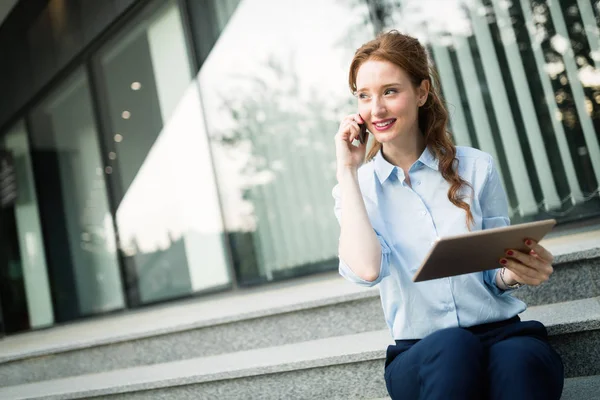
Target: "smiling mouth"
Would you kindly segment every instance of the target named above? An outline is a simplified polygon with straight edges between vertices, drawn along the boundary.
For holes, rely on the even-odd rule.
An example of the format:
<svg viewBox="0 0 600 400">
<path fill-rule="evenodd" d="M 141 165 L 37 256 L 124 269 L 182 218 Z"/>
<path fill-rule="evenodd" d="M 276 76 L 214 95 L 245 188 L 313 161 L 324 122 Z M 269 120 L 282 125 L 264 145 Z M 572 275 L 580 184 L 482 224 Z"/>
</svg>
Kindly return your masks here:
<svg viewBox="0 0 600 400">
<path fill-rule="evenodd" d="M 396 119 L 389 119 L 387 120 L 375 123 L 373 123 L 374 128 L 379 131 L 383 131 L 389 129 L 396 121 Z"/>
</svg>

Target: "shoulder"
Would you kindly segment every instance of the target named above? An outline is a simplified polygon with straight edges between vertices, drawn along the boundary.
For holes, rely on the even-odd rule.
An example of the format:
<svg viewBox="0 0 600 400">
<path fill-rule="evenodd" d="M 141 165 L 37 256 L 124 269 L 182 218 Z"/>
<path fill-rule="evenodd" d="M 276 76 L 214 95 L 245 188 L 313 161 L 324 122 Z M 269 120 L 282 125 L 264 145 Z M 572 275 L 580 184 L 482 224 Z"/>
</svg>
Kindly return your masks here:
<svg viewBox="0 0 600 400">
<path fill-rule="evenodd" d="M 459 174 L 463 179 L 467 180 L 474 190 L 476 194 L 480 194 L 484 189 L 493 174 L 494 168 L 494 161 L 492 156 L 488 153 L 471 147 L 461 146 L 456 146 L 456 157 L 459 161 L 458 168 Z"/>
<path fill-rule="evenodd" d="M 493 157 L 488 153 L 478 149 L 470 147 L 464 146 L 456 146 L 456 157 L 459 161 L 459 168 L 463 169 L 472 170 L 484 171 L 489 172 L 489 171 L 493 165 Z"/>
<path fill-rule="evenodd" d="M 464 159 L 466 161 L 476 162 L 477 161 L 483 161 L 487 163 L 492 159 L 492 156 L 488 153 L 478 149 L 472 147 L 462 146 L 456 146 L 456 157 L 460 160 Z"/>
</svg>

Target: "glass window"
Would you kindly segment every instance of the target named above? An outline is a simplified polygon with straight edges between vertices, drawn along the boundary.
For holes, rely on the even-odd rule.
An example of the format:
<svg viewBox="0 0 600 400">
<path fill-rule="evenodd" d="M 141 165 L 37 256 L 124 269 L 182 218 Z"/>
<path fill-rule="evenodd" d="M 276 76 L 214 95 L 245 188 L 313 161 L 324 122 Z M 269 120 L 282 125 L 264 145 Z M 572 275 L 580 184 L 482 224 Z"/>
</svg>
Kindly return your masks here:
<svg viewBox="0 0 600 400">
<path fill-rule="evenodd" d="M 187 295 L 193 292 L 213 290 L 230 284 L 229 268 L 223 232 L 223 225 L 210 152 L 205 131 L 197 84 L 193 79 L 180 12 L 175 1 L 153 3 L 136 18 L 125 32 L 103 46 L 94 60 L 100 94 L 105 146 L 105 163 L 113 188 L 119 244 L 126 267 L 127 291 L 131 304 L 147 303 Z"/>
<path fill-rule="evenodd" d="M 0 184 L 2 202 L 0 213 L 1 238 L 0 263 L 0 273 L 2 277 L 0 281 L 0 309 L 4 310 L 5 325 L 7 333 L 34 328 L 38 328 L 51 325 L 54 321 L 52 304 L 36 194 L 32 170 L 28 137 L 24 122 L 20 121 L 0 139 Z"/>
<path fill-rule="evenodd" d="M 37 186 L 39 210 L 43 226 L 44 239 L 57 320 L 61 321 L 122 308 L 124 303 L 114 235 L 113 219 L 109 208 L 104 170 L 102 162 L 87 77 L 83 70 L 79 70 L 32 110 L 31 117 L 31 155 Z"/>
<path fill-rule="evenodd" d="M 373 28 L 365 20 L 366 5 L 361 2 L 319 1 L 317 13 L 313 4 L 291 0 L 241 0 L 199 72 L 199 76 L 226 221 L 227 230 L 232 246 L 233 257 L 240 283 L 247 284 L 264 280 L 270 280 L 337 267 L 338 222 L 334 218 L 331 191 L 336 182 L 334 136 L 342 117 L 357 110 L 347 84 L 348 67 L 355 48 L 373 36 Z"/>
<path fill-rule="evenodd" d="M 381 25 L 387 28 L 401 27 L 403 32 L 414 35 L 427 45 L 441 78 L 441 86 L 451 114 L 451 130 L 457 144 L 477 147 L 491 154 L 497 160 L 510 203 L 513 222 L 552 217 L 562 220 L 580 219 L 600 214 L 600 199 L 598 192 L 600 177 L 600 92 L 598 63 L 600 51 L 595 17 L 599 10 L 588 1 L 566 0 L 562 1 L 524 0 L 509 2 L 498 0 L 477 0 L 466 5 L 462 0 L 447 1 L 441 6 L 431 7 L 430 2 L 412 3 L 387 0 L 370 3 L 381 9 L 372 14 L 382 16 Z"/>
</svg>

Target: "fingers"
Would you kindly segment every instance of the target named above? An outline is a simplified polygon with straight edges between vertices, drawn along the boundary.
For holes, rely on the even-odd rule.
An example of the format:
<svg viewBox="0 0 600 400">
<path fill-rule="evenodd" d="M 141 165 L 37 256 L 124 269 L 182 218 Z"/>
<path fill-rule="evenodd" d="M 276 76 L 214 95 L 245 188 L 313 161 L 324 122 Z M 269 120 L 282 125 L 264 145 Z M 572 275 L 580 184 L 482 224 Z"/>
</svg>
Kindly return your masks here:
<svg viewBox="0 0 600 400">
<path fill-rule="evenodd" d="M 524 283 L 535 286 L 547 281 L 553 272 L 553 269 L 550 263 L 542 259 L 535 254 L 528 254 L 513 250 L 507 250 L 506 257 L 500 260 L 501 264 L 524 280 L 520 283 Z"/>
<path fill-rule="evenodd" d="M 506 255 L 512 258 L 533 269 L 543 272 L 549 272 L 552 268 L 549 264 L 540 258 L 535 255 L 523 253 L 523 252 L 512 250 L 507 250 Z"/>
<path fill-rule="evenodd" d="M 351 143 L 360 136 L 360 132 L 359 121 L 363 121 L 359 114 L 352 114 L 345 117 L 340 124 L 337 135 L 344 141 Z"/>
<path fill-rule="evenodd" d="M 552 264 L 553 258 L 552 254 L 545 249 L 545 248 L 530 240 L 526 240 L 526 245 L 529 241 L 531 249 L 535 249 L 528 254 L 526 253 L 514 250 L 507 250 L 506 255 L 513 258 L 530 267 L 535 269 L 548 276 L 553 273 L 553 269 Z"/>
<path fill-rule="evenodd" d="M 361 114 L 350 114 L 343 118 L 341 123 L 340 126 L 346 124 L 348 124 L 354 122 L 358 124 L 360 124 L 364 123 L 364 121 L 360 115 Z"/>
<path fill-rule="evenodd" d="M 504 259 L 501 260 L 502 267 L 503 266 L 511 271 L 520 278 L 519 282 L 522 283 L 534 286 L 540 285 L 544 281 L 534 269 L 528 267 L 517 261 L 510 259 Z"/>
<path fill-rule="evenodd" d="M 351 142 L 358 138 L 360 134 L 360 128 L 357 122 L 355 121 L 351 121 L 349 125 L 350 134 L 349 138 L 349 142 Z"/>
<path fill-rule="evenodd" d="M 526 239 L 524 242 L 526 246 L 527 246 L 532 250 L 542 259 L 551 264 L 553 263 L 554 259 L 553 255 L 546 249 L 542 246 L 536 242 L 530 239 Z"/>
</svg>

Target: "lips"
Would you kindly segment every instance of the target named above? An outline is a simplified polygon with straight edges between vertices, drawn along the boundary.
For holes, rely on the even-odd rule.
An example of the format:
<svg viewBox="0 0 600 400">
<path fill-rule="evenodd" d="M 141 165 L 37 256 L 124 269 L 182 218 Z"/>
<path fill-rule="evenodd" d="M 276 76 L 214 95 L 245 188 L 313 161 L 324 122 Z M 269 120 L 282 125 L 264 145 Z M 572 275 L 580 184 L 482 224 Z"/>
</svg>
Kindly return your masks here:
<svg viewBox="0 0 600 400">
<path fill-rule="evenodd" d="M 379 132 L 388 130 L 389 129 L 395 124 L 396 120 L 395 118 L 388 118 L 390 119 L 386 119 L 373 122 L 372 124 L 375 130 L 379 131 Z"/>
</svg>

